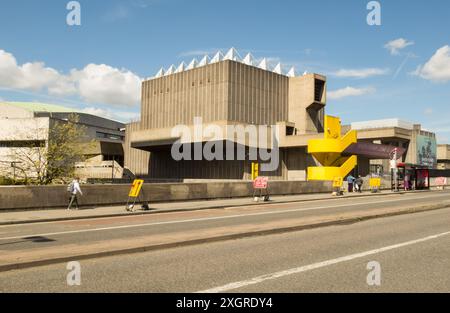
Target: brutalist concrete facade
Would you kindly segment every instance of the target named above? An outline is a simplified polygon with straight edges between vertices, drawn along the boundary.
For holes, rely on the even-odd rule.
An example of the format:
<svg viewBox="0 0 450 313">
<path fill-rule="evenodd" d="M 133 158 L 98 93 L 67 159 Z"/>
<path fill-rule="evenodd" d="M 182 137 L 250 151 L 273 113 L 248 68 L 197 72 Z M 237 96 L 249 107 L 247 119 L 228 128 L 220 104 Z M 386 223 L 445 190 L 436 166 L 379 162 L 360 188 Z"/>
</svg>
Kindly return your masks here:
<svg viewBox="0 0 450 313">
<path fill-rule="evenodd" d="M 279 163 L 276 170 L 262 173 L 274 180 L 306 180 L 306 167 L 316 163 L 306 152 L 307 139 L 320 137 L 323 130 L 324 110 L 326 103 L 326 77 L 316 74 L 307 74 L 297 77 L 290 77 L 232 60 L 225 60 L 181 72 L 145 81 L 142 85 L 141 121 L 127 125 L 126 138 L 125 164 L 134 174 L 156 179 L 193 180 L 214 179 L 250 180 L 251 160 L 175 161 L 171 155 L 171 146 L 178 138 L 172 136 L 171 131 L 176 125 L 192 126 L 194 117 L 200 117 L 205 125 L 214 124 L 225 129 L 227 125 L 249 125 L 279 127 Z M 239 142 L 229 137 L 225 136 L 218 140 L 233 141 L 233 144 L 249 146 L 248 142 Z"/>
<path fill-rule="evenodd" d="M 405 153 L 399 158 L 398 162 L 421 166 L 433 169 L 437 167 L 439 160 L 439 155 L 436 143 L 436 137 L 435 133 L 422 129 L 421 124 L 415 124 L 397 119 L 385 119 L 354 123 L 350 126 L 345 126 L 343 130 L 356 129 L 358 136 L 358 141 L 363 142 L 370 142 L 380 144 L 389 145 L 393 147 L 400 147 L 405 149 Z M 375 171 L 374 166 L 380 166 L 385 175 L 390 173 L 390 167 L 389 160 L 366 160 L 358 158 L 358 170 L 360 174 L 365 175 Z M 423 141 L 432 143 L 429 160 L 423 160 L 420 156 L 422 149 L 426 148 Z M 446 162 L 443 158 L 440 162 Z"/>
<path fill-rule="evenodd" d="M 172 158 L 171 146 L 180 138 L 172 133 L 173 128 L 181 124 L 193 129 L 194 117 L 199 117 L 204 126 L 214 125 L 223 130 L 223 136 L 214 140 L 233 144 L 233 147 L 242 146 L 259 149 L 273 147 L 273 140 L 268 140 L 266 144 L 252 144 L 246 140 L 237 140 L 235 136 L 226 132 L 229 125 L 246 127 L 252 125 L 279 129 L 278 145 L 279 149 L 279 160 L 276 170 L 260 173 L 260 175 L 269 176 L 271 180 L 291 180 L 304 181 L 307 177 L 307 166 L 317 166 L 315 161 L 307 152 L 308 140 L 323 138 L 326 100 L 326 77 L 314 73 L 298 76 L 281 74 L 235 60 L 229 59 L 184 70 L 144 81 L 142 87 L 141 120 L 127 125 L 125 144 L 125 166 L 136 175 L 159 181 L 240 180 L 251 180 L 251 160 L 215 160 L 177 161 Z M 424 165 L 421 150 L 429 151 L 428 159 L 436 160 L 435 145 L 436 138 L 434 133 L 423 130 L 420 125 L 402 121 L 397 119 L 389 119 L 356 123 L 342 128 L 343 134 L 352 128 L 357 130 L 358 141 L 389 145 L 406 149 L 405 153 L 400 160 L 407 163 Z M 388 159 L 378 160 L 360 154 L 354 175 L 365 175 L 378 171 L 381 165 L 384 173 L 389 173 L 389 163 Z M 439 157 L 439 166 L 447 167 L 446 161 Z M 437 168 L 435 160 L 428 168 Z M 424 141 L 431 143 L 424 147 Z"/>
</svg>

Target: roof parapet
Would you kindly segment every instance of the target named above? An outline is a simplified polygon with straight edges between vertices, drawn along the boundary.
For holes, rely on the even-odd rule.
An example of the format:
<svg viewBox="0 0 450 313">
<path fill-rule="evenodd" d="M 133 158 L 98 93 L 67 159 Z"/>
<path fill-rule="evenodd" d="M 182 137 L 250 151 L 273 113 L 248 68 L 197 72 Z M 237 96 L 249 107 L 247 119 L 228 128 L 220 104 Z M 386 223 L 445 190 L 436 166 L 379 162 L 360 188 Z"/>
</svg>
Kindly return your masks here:
<svg viewBox="0 0 450 313">
<path fill-rule="evenodd" d="M 283 67 L 281 63 L 277 63 L 273 68 L 269 66 L 269 62 L 267 58 L 255 59 L 253 55 L 249 51 L 243 59 L 237 50 L 233 46 L 224 54 L 220 50 L 215 53 L 211 59 L 208 54 L 204 55 L 200 61 L 195 58 L 187 65 L 183 60 L 177 68 L 173 64 L 166 70 L 162 67 L 151 79 L 158 78 L 174 74 L 215 63 L 227 60 L 229 60 L 242 63 L 247 65 L 256 67 L 267 71 L 271 71 L 275 73 L 289 77 L 296 77 L 296 72 L 294 67 L 292 67 L 286 72 L 283 71 Z"/>
</svg>

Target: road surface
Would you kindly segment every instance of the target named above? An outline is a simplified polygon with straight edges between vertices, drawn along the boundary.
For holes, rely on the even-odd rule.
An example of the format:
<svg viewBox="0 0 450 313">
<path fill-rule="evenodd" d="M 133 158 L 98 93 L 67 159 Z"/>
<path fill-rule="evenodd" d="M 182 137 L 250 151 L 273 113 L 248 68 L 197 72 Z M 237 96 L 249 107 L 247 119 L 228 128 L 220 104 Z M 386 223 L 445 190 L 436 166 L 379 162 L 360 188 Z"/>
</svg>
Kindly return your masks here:
<svg viewBox="0 0 450 313">
<path fill-rule="evenodd" d="M 450 208 L 383 218 L 351 224 L 217 242 L 140 253 L 128 254 L 85 260 L 81 260 L 81 286 L 67 286 L 67 262 L 18 270 L 0 272 L 0 291 L 40 292 L 44 291 L 73 292 L 129 292 L 333 292 L 340 291 L 363 292 L 410 291 L 435 291 L 450 292 Z M 238 225 L 244 228 L 260 224 L 354 211 L 381 210 L 387 207 L 403 207 L 449 201 L 450 197 L 448 191 L 407 195 L 384 196 L 354 199 L 343 199 L 202 211 L 160 214 L 139 216 L 5 226 L 0 228 L 0 253 L 12 253 L 17 250 L 38 249 L 42 246 L 55 247 L 76 243 L 82 247 L 87 243 L 127 238 L 132 241 L 135 236 L 156 236 L 162 233 L 179 237 L 190 230 L 225 228 Z M 368 286 L 366 279 L 369 272 L 366 265 L 371 261 L 377 261 L 381 267 L 381 286 Z"/>
</svg>

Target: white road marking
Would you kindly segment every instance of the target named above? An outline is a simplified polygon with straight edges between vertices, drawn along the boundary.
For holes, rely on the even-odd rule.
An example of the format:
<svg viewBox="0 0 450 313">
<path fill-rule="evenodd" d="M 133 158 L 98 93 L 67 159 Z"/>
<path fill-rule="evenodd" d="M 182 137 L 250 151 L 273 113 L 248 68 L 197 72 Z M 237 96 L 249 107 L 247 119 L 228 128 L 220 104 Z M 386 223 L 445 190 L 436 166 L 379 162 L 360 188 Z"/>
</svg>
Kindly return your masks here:
<svg viewBox="0 0 450 313">
<path fill-rule="evenodd" d="M 219 293 L 244 287 L 257 284 L 262 282 L 308 271 L 332 265 L 364 257 L 407 246 L 416 244 L 446 236 L 450 234 L 450 231 L 441 233 L 414 240 L 392 245 L 380 248 L 350 255 L 328 260 L 282 271 L 259 276 L 246 280 L 231 283 L 221 286 L 197 292 L 198 293 Z"/>
<path fill-rule="evenodd" d="M 23 235 L 0 238 L 0 241 L 9 240 L 22 239 L 30 237 L 44 237 L 57 235 L 72 234 L 90 232 L 94 232 L 110 230 L 142 227 L 147 226 L 151 226 L 186 223 L 216 220 L 227 219 L 252 216 L 256 216 L 278 214 L 294 212 L 308 211 L 325 209 L 329 208 L 348 207 L 362 205 L 384 203 L 411 200 L 411 198 L 406 199 L 384 200 L 380 201 L 364 202 L 350 204 L 334 205 L 324 206 L 309 208 L 292 209 L 260 212 L 257 213 L 241 214 L 213 217 L 190 219 L 171 221 L 157 222 L 137 224 L 106 227 L 100 228 L 84 229 L 69 231 Z M 424 197 L 416 197 L 413 199 L 424 199 L 436 196 L 426 196 Z"/>
</svg>

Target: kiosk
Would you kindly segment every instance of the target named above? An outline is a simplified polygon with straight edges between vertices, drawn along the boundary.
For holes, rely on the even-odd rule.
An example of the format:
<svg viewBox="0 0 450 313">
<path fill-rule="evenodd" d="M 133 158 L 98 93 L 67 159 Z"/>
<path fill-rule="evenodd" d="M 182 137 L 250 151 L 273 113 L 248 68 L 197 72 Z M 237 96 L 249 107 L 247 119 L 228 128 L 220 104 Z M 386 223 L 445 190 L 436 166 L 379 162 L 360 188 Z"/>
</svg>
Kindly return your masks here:
<svg viewBox="0 0 450 313">
<path fill-rule="evenodd" d="M 424 166 L 412 164 L 404 163 L 398 163 L 397 166 L 398 172 L 397 187 L 395 184 L 393 177 L 395 175 L 391 175 L 391 182 L 392 190 L 395 190 L 396 186 L 398 190 L 406 190 L 404 191 L 413 190 L 430 190 L 430 177 L 429 168 Z"/>
</svg>

